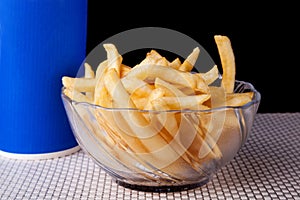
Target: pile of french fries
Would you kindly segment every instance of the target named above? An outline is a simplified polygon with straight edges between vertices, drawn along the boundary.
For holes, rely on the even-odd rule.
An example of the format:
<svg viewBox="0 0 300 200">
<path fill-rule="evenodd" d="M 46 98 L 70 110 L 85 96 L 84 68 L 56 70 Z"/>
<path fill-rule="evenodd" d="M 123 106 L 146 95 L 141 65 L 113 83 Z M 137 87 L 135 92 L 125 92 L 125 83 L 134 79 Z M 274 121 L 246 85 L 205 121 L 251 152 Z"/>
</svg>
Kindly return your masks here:
<svg viewBox="0 0 300 200">
<path fill-rule="evenodd" d="M 153 170 L 159 170 L 176 178 L 182 179 L 196 177 L 207 163 L 222 158 L 224 149 L 220 147 L 219 138 L 225 137 L 226 132 L 233 131 L 239 132 L 239 123 L 234 114 L 225 110 L 213 111 L 213 108 L 225 106 L 241 106 L 251 101 L 254 92 L 234 93 L 234 89 L 236 68 L 233 51 L 229 38 L 220 34 L 214 37 L 219 53 L 223 72 L 221 76 L 216 64 L 209 71 L 202 73 L 192 71 L 201 52 L 198 47 L 194 48 L 183 62 L 178 58 L 171 61 L 161 55 L 155 49 L 148 52 L 144 60 L 132 67 L 123 63 L 123 57 L 119 53 L 115 45 L 107 42 L 103 46 L 107 53 L 107 59 L 101 62 L 95 71 L 88 63 L 84 64 L 85 73 L 83 77 L 62 77 L 62 83 L 64 87 L 63 93 L 75 102 L 85 102 L 95 106 L 93 112 L 99 126 L 104 129 L 107 134 L 104 138 L 99 132 L 98 137 L 114 151 L 118 159 L 126 165 L 130 165 L 125 154 L 129 155 Z M 90 123 L 88 117 L 84 116 L 84 111 L 79 111 L 86 123 Z M 217 80 L 221 80 L 220 87 L 212 84 Z"/>
</svg>

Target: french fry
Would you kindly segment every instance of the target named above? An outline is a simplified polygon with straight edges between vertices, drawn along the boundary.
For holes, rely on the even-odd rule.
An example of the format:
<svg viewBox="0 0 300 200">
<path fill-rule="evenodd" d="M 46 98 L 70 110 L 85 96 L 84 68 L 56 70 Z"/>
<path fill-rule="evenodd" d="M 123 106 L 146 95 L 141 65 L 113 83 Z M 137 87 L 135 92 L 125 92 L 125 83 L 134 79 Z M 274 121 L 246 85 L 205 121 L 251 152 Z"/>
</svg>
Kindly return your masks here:
<svg viewBox="0 0 300 200">
<path fill-rule="evenodd" d="M 132 68 L 122 63 L 121 65 L 121 69 L 120 76 L 121 78 L 125 76 L 126 76 L 126 75 L 131 69 Z"/>
<path fill-rule="evenodd" d="M 221 107 L 225 106 L 226 102 L 226 93 L 224 88 L 223 87 L 213 86 L 209 86 L 209 92 L 211 96 L 211 98 L 203 104 L 211 108 L 214 108 Z"/>
<path fill-rule="evenodd" d="M 140 79 L 134 77 L 129 79 L 127 78 L 122 78 L 121 80 L 123 85 L 129 94 L 131 94 L 140 97 L 145 97 L 149 96 L 152 91 L 153 88 L 147 83 L 144 81 Z"/>
<path fill-rule="evenodd" d="M 213 83 L 214 81 L 218 79 L 220 75 L 217 65 L 214 65 L 208 72 L 204 73 L 197 73 L 194 75 L 198 76 L 200 75 L 202 79 L 204 79 L 206 84 L 209 85 Z"/>
<path fill-rule="evenodd" d="M 241 106 L 245 105 L 252 100 L 253 96 L 254 93 L 252 92 L 247 92 L 243 93 L 231 93 L 226 95 L 226 106 L 235 106 L 233 107 Z"/>
<path fill-rule="evenodd" d="M 106 89 L 104 86 L 104 82 L 103 80 L 106 72 L 108 68 L 108 61 L 106 60 L 100 63 L 96 71 L 96 77 L 94 89 L 94 103 L 95 105 L 99 105 L 105 107 L 110 107 L 111 103 L 110 102 L 110 98 Z"/>
<path fill-rule="evenodd" d="M 161 88 L 155 88 L 150 94 L 148 98 L 147 104 L 145 105 L 144 110 L 153 110 L 152 104 L 152 100 L 153 101 L 156 99 L 162 98 L 164 96 L 165 92 L 166 91 Z"/>
<path fill-rule="evenodd" d="M 140 110 L 146 110 L 145 108 L 148 102 L 148 98 L 146 97 L 141 97 L 134 95 L 130 95 L 130 97 L 132 100 L 136 108 Z"/>
<path fill-rule="evenodd" d="M 88 63 L 84 63 L 85 73 L 84 72 L 84 77 L 88 79 L 94 79 L 95 77 L 95 73 L 92 68 Z M 91 92 L 86 92 L 85 95 L 91 99 L 95 98 L 94 97 L 94 90 Z"/>
<path fill-rule="evenodd" d="M 174 59 L 171 63 L 170 62 L 168 66 L 174 68 L 175 69 L 179 69 L 179 68 L 181 65 L 182 64 L 179 58 Z"/>
<path fill-rule="evenodd" d="M 66 76 L 65 75 L 62 79 L 63 85 L 67 88 L 71 88 L 80 92 L 94 92 L 95 84 L 95 79 L 93 78 L 74 78 Z"/>
<path fill-rule="evenodd" d="M 168 106 L 171 110 L 182 110 L 194 108 L 201 104 L 210 98 L 210 95 L 206 94 L 201 94 L 203 95 L 186 96 L 176 97 L 162 97 L 158 99 L 153 100 L 152 103 L 152 104 L 157 103 L 159 103 L 159 101 L 164 101 Z"/>
<path fill-rule="evenodd" d="M 97 84 L 97 82 L 99 82 L 104 75 L 108 67 L 108 62 L 109 61 L 105 60 L 101 62 L 100 62 L 96 70 L 95 76 L 96 82 L 95 88 Z"/>
<path fill-rule="evenodd" d="M 190 115 L 186 115 L 182 116 L 182 120 L 181 125 L 185 131 L 189 130 L 189 132 L 195 133 L 194 139 L 192 144 L 188 146 L 188 150 L 196 159 L 194 160 L 201 163 L 201 159 L 204 159 L 209 154 L 212 158 L 216 158 L 222 155 L 217 155 L 213 153 L 213 147 L 210 146 L 207 141 L 207 134 L 203 132 L 202 133 L 199 127 L 199 122 L 200 124 L 198 117 L 196 117 L 196 120 L 193 120 L 191 113 Z M 186 136 L 181 139 L 181 140 L 185 142 L 187 141 Z"/>
<path fill-rule="evenodd" d="M 205 80 L 199 72 L 198 76 L 194 76 L 197 85 L 196 86 L 195 91 L 203 93 L 208 93 L 209 91 L 208 85 L 207 84 Z"/>
<path fill-rule="evenodd" d="M 88 63 L 84 63 L 84 67 L 85 71 L 84 76 L 86 78 L 95 78 L 95 73 L 92 68 Z"/>
<path fill-rule="evenodd" d="M 169 61 L 164 57 L 163 57 L 155 50 L 151 50 L 151 51 L 147 53 L 146 58 L 139 63 L 138 66 L 147 65 L 154 65 L 167 66 L 169 65 Z M 137 67 L 136 65 L 135 67 Z"/>
<path fill-rule="evenodd" d="M 196 129 L 199 136 L 198 140 L 198 146 L 196 154 L 197 152 L 197 157 L 202 160 L 203 159 L 216 158 L 218 159 L 222 157 L 222 154 L 219 148 L 216 144 L 218 137 L 217 139 L 211 136 L 212 132 L 212 130 L 209 129 L 212 122 L 215 121 L 214 118 L 211 117 L 210 113 L 206 113 L 204 112 L 203 114 L 197 115 L 192 113 L 184 116 L 185 118 L 190 124 L 192 126 Z M 215 130 L 214 128 L 213 131 L 219 130 L 218 127 L 222 127 L 222 123 L 220 123 Z M 217 114 L 217 118 L 222 116 L 218 115 Z M 215 133 L 214 136 L 216 135 Z"/>
<path fill-rule="evenodd" d="M 179 70 L 189 72 L 192 70 L 197 60 L 200 53 L 200 49 L 201 48 L 197 47 L 196 48 L 195 47 L 190 55 L 188 55 L 188 56 L 179 68 Z"/>
<path fill-rule="evenodd" d="M 154 81 L 156 77 L 157 78 L 180 85 L 193 88 L 196 88 L 197 84 L 197 80 L 194 78 L 192 74 L 185 72 L 180 71 L 172 68 L 158 65 L 142 65 L 138 67 L 133 67 L 131 71 L 123 78 L 130 78 L 135 77 L 140 79 L 143 80 L 150 79 L 148 80 Z"/>
<path fill-rule="evenodd" d="M 222 85 L 227 93 L 233 93 L 235 78 L 236 70 L 234 53 L 229 38 L 226 36 L 219 35 L 215 35 L 214 37 L 215 41 L 216 42 L 220 57 L 223 71 L 222 76 Z"/>
<path fill-rule="evenodd" d="M 165 96 L 176 96 L 174 97 L 188 96 L 179 89 L 172 84 L 169 83 L 159 78 L 156 78 L 154 83 L 156 88 L 164 88 L 165 90 Z"/>
<path fill-rule="evenodd" d="M 157 114 L 156 115 L 160 122 L 169 133 L 174 137 L 178 130 L 178 125 L 175 117 L 175 113 L 170 112 L 168 113 L 162 112 Z M 154 110 L 159 111 L 166 110 L 170 110 L 170 109 L 167 104 L 163 101 L 158 101 L 158 103 L 154 102 L 151 102 L 151 108 Z"/>
<path fill-rule="evenodd" d="M 107 57 L 108 67 L 110 69 L 115 69 L 119 77 L 121 76 L 121 66 L 123 58 L 122 57 L 119 53 L 115 45 L 111 44 L 107 43 L 109 44 L 103 44 L 103 46 L 105 49 L 107 53 Z"/>
<path fill-rule="evenodd" d="M 92 99 L 85 95 L 80 92 L 79 92 L 75 90 L 73 90 L 69 88 L 65 88 L 63 91 L 65 95 L 69 97 L 71 99 L 77 102 L 85 102 L 92 103 Z"/>
</svg>

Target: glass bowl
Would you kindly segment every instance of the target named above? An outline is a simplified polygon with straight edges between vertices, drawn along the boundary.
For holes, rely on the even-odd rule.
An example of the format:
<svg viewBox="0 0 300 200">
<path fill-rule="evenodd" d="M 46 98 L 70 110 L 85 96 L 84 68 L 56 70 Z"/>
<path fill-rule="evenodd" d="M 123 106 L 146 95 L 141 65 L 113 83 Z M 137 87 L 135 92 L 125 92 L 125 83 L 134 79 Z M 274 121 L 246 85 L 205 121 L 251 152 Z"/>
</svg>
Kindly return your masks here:
<svg viewBox="0 0 300 200">
<path fill-rule="evenodd" d="M 235 107 L 225 106 L 207 110 L 182 110 L 160 111 L 151 111 L 131 109 L 122 109 L 106 108 L 87 103 L 76 102 L 68 98 L 62 91 L 61 95 L 70 124 L 76 139 L 83 151 L 93 159 L 95 163 L 108 173 L 119 185 L 136 190 L 156 192 L 171 192 L 192 189 L 203 185 L 209 182 L 220 168 L 234 158 L 234 157 L 247 140 L 259 106 L 261 97 L 259 92 L 255 89 L 251 83 L 235 80 L 235 93 L 241 93 L 250 91 L 254 92 L 252 101 L 243 106 Z M 150 136 L 144 130 L 145 127 L 140 127 L 141 133 L 139 137 L 133 134 L 128 126 L 124 122 L 124 117 L 134 116 L 135 111 L 152 118 L 152 123 L 145 126 L 155 126 L 158 131 L 154 134 Z M 166 134 L 165 127 L 159 127 L 155 121 L 158 117 L 165 119 L 166 123 L 170 123 L 170 117 L 174 118 L 181 123 L 175 136 Z"/>
</svg>

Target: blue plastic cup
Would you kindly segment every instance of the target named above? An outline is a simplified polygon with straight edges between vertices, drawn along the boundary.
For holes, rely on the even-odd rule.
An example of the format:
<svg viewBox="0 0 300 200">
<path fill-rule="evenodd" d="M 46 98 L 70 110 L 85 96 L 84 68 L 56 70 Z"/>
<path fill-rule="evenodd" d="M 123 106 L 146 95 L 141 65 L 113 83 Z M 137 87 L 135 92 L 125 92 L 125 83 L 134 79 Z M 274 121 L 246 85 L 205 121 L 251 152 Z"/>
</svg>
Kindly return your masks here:
<svg viewBox="0 0 300 200">
<path fill-rule="evenodd" d="M 60 94 L 62 85 L 61 78 L 65 75 L 75 77 L 80 66 L 85 58 L 86 50 L 87 10 L 87 0 L 0 0 L 0 70 L 1 74 L 0 81 L 0 154 L 14 158 L 37 159 L 58 157 L 72 153 L 80 149 L 70 127 L 63 105 Z"/>
</svg>

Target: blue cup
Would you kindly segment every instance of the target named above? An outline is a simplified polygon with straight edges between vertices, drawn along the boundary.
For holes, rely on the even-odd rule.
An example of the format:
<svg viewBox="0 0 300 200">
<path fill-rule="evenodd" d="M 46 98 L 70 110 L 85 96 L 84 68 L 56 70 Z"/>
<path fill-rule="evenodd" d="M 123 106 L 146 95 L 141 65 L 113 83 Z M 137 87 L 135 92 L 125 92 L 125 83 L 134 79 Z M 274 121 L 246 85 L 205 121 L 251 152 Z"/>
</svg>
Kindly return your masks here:
<svg viewBox="0 0 300 200">
<path fill-rule="evenodd" d="M 12 157 L 29 159 L 34 158 L 42 159 L 61 156 L 77 151 L 79 147 L 70 127 L 60 95 L 62 86 L 61 79 L 64 75 L 75 77 L 80 66 L 85 58 L 86 53 L 87 7 L 87 0 L 0 0 L 0 69 L 1 73 L 0 82 L 0 154 Z"/>
</svg>

